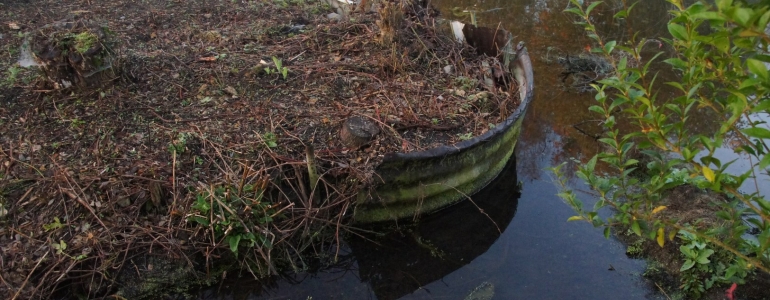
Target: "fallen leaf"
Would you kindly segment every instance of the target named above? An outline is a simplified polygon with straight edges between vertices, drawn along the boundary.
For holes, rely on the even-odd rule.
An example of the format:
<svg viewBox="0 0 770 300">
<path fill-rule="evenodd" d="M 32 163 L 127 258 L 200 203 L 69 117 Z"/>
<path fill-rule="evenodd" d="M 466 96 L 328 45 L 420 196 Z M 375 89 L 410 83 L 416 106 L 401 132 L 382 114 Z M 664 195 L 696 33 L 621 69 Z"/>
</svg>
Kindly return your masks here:
<svg viewBox="0 0 770 300">
<path fill-rule="evenodd" d="M 205 62 L 213 62 L 217 60 L 217 57 L 213 56 L 208 56 L 210 57 L 202 57 L 198 59 L 198 61 Z"/>
<path fill-rule="evenodd" d="M 713 183 L 715 179 L 715 175 L 713 170 L 711 170 L 708 166 L 704 166 L 702 169 L 704 176 L 708 181 Z"/>
<path fill-rule="evenodd" d="M 657 236 L 656 240 L 660 247 L 664 247 L 665 241 L 665 232 L 663 227 L 660 227 L 657 232 Z"/>
<path fill-rule="evenodd" d="M 20 30 L 21 28 L 17 23 L 13 22 L 9 22 L 8 25 L 10 29 L 15 30 Z"/>
<path fill-rule="evenodd" d="M 199 87 L 198 92 L 200 94 L 201 94 L 205 92 L 208 87 L 208 84 L 203 84 Z"/>
<path fill-rule="evenodd" d="M 223 90 L 226 92 L 231 95 L 235 98 L 237 98 L 238 94 L 236 90 L 232 86 L 228 86 Z"/>
</svg>

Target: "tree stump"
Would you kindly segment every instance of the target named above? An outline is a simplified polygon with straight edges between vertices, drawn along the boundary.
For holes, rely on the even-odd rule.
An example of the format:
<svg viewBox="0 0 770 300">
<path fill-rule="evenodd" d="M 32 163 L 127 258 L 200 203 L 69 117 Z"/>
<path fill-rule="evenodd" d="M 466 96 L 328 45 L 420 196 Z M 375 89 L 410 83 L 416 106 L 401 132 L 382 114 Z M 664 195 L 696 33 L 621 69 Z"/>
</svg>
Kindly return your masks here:
<svg viewBox="0 0 770 300">
<path fill-rule="evenodd" d="M 354 116 L 347 119 L 340 130 L 340 136 L 344 145 L 352 149 L 358 149 L 367 144 L 370 143 L 379 132 L 379 127 L 371 120 L 365 117 L 358 116 Z"/>
<path fill-rule="evenodd" d="M 81 88 L 100 87 L 117 77 L 118 61 L 112 50 L 114 42 L 112 36 L 106 28 L 85 20 L 64 20 L 43 27 L 36 32 L 33 38 L 32 51 L 44 76 L 55 89 L 66 88 L 73 86 Z"/>
</svg>

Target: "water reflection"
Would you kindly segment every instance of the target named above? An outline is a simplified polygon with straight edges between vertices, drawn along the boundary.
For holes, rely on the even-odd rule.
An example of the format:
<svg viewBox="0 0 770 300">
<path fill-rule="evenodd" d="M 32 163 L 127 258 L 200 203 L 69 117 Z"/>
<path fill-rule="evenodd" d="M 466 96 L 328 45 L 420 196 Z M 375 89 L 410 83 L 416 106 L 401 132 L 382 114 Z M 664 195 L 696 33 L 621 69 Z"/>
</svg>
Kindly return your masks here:
<svg viewBox="0 0 770 300">
<path fill-rule="evenodd" d="M 486 188 L 473 197 L 474 201 L 464 201 L 440 212 L 424 217 L 418 224 L 390 233 L 380 238 L 355 238 L 348 241 L 359 267 L 359 275 L 362 281 L 369 283 L 378 299 L 398 299 L 448 275 L 466 265 L 487 251 L 508 226 L 515 214 L 520 194 L 517 182 L 515 161 L 508 164 L 499 177 Z M 461 294 L 466 291 L 456 291 Z"/>
</svg>

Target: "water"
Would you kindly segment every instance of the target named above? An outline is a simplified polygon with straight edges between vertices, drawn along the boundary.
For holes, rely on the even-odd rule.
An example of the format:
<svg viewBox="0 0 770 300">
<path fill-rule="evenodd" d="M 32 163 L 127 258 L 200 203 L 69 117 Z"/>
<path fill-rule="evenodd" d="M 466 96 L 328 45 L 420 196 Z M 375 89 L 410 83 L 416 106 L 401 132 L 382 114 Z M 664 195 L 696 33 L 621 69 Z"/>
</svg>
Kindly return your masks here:
<svg viewBox="0 0 770 300">
<path fill-rule="evenodd" d="M 590 44 L 581 27 L 572 24 L 574 17 L 562 12 L 568 0 L 432 0 L 445 16 L 452 16 L 466 23 L 471 22 L 471 15 L 461 11 L 475 11 L 473 18 L 482 26 L 507 28 L 518 39 L 526 42 L 535 70 L 536 96 L 528 110 L 516 152 L 517 160 L 493 184 L 474 197 L 475 203 L 463 203 L 424 220 L 419 227 L 389 235 L 376 245 L 358 240 L 349 240 L 343 250 L 340 265 L 312 274 L 299 274 L 267 282 L 231 281 L 203 294 L 202 298 L 269 299 L 394 299 L 465 299 L 476 289 L 485 297 L 492 294 L 494 299 L 665 299 L 643 276 L 645 261 L 630 259 L 625 255 L 625 246 L 613 239 L 605 239 L 601 230 L 584 223 L 565 222 L 574 212 L 554 195 L 558 192 L 547 168 L 567 161 L 567 170 L 574 170 L 574 159 L 584 162 L 602 148 L 592 135 L 600 133 L 595 117 L 587 109 L 593 102 L 593 94 L 571 92 L 561 80 L 557 55 L 583 53 Z M 663 0 L 654 0 L 636 6 L 632 24 L 645 38 L 665 37 L 668 6 Z M 620 8 L 619 1 L 607 1 L 610 5 L 598 8 L 593 19 L 599 31 L 614 39 L 624 39 L 629 33 L 626 28 L 613 22 L 611 16 Z M 713 132 L 718 126 L 707 114 L 692 120 L 694 132 Z M 720 159 L 742 158 L 724 148 L 718 154 Z M 573 178 L 569 185 L 579 191 L 588 188 Z M 734 168 L 748 167 L 746 163 L 735 163 Z M 523 183 L 519 194 L 516 182 Z M 661 91 L 662 98 L 671 91 Z M 648 51 L 668 51 L 664 48 Z"/>
</svg>

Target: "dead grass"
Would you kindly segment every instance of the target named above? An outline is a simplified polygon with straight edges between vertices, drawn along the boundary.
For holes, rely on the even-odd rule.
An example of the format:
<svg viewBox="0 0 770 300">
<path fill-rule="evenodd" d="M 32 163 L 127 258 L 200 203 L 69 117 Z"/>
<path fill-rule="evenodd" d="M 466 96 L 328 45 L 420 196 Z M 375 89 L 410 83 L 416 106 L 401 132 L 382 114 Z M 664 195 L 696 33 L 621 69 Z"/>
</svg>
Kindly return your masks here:
<svg viewBox="0 0 770 300">
<path fill-rule="evenodd" d="M 302 268 L 311 254 L 327 251 L 349 227 L 348 212 L 358 192 L 369 185 L 373 170 L 386 152 L 421 150 L 480 134 L 506 117 L 516 106 L 515 92 L 498 83 L 491 87 L 482 84 L 492 71 L 481 67 L 483 60 L 494 67 L 496 60 L 482 56 L 438 33 L 432 12 L 416 6 L 404 6 L 405 19 L 393 44 L 380 45 L 376 14 L 358 15 L 355 22 L 334 22 L 323 17 L 328 7 L 313 1 L 266 2 L 260 1 L 41 1 L 6 1 L 0 12 L 1 70 L 10 69 L 16 62 L 24 35 L 66 17 L 103 24 L 120 43 L 114 50 L 124 64 L 110 84 L 96 89 L 58 89 L 26 68 L 0 90 L 0 203 L 8 212 L 0 218 L 0 299 L 22 299 L 83 296 L 89 298 L 113 295 L 128 283 L 115 275 L 154 266 L 150 263 L 138 266 L 137 257 L 155 256 L 182 262 L 200 276 L 218 276 L 216 270 L 226 261 L 242 263 L 256 277 L 277 273 L 277 269 Z M 241 193 L 246 186 L 264 186 L 270 209 L 276 213 L 274 220 L 250 229 L 270 240 L 271 247 L 254 247 L 234 258 L 225 240 L 211 233 L 216 229 L 188 222 L 195 197 L 222 186 L 230 193 Z M 353 114 L 375 120 L 382 132 L 369 146 L 359 150 L 346 149 L 336 136 L 341 123 Z M 310 189 L 304 152 L 312 145 L 320 176 L 319 188 Z M 247 218 L 243 211 L 233 211 L 240 221 Z M 441 70 L 451 64 L 455 73 L 447 74 Z M 273 57 L 287 70 L 285 78 Z M 257 201 L 253 194 L 243 199 Z"/>
</svg>

